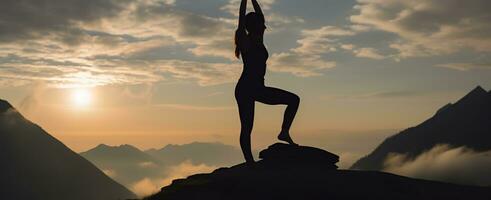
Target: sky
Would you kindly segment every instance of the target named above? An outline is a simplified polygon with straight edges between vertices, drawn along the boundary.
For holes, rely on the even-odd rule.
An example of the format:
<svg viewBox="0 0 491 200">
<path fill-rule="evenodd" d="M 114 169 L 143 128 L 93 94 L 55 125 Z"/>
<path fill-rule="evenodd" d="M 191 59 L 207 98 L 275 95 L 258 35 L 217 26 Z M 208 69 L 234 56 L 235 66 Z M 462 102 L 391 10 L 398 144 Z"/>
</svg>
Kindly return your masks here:
<svg viewBox="0 0 491 200">
<path fill-rule="evenodd" d="M 233 37 L 237 22 L 239 0 L 2 0 L 0 4 L 0 97 L 12 103 L 29 119 L 38 124 L 76 151 L 83 151 L 102 143 L 114 145 L 129 143 L 144 149 L 199 141 L 216 141 L 237 146 L 240 127 L 238 113 L 233 90 L 242 70 L 242 62 L 234 57 Z M 295 93 L 301 97 L 300 108 L 292 128 L 292 137 L 302 144 L 317 146 L 340 153 L 351 160 L 368 153 L 387 136 L 420 123 L 434 114 L 437 109 L 450 102 L 454 102 L 478 85 L 491 90 L 491 24 L 490 1 L 486 0 L 419 0 L 407 1 L 385 0 L 258 0 L 265 12 L 267 27 L 265 43 L 270 53 L 265 85 L 281 88 Z M 275 137 L 279 133 L 284 106 L 268 106 L 257 103 L 252 145 L 258 150 L 276 142 Z"/>
</svg>

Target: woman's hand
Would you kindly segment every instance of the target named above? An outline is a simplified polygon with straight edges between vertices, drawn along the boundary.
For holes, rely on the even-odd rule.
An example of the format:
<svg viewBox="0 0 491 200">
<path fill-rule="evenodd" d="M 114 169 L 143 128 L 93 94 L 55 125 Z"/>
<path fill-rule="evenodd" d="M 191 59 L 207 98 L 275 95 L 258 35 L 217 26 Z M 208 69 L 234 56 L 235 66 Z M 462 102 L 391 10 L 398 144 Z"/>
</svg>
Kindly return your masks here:
<svg viewBox="0 0 491 200">
<path fill-rule="evenodd" d="M 258 0 L 252 0 L 252 2 L 254 9 L 257 14 L 263 15 L 262 9 L 261 8 L 257 1 Z"/>
</svg>

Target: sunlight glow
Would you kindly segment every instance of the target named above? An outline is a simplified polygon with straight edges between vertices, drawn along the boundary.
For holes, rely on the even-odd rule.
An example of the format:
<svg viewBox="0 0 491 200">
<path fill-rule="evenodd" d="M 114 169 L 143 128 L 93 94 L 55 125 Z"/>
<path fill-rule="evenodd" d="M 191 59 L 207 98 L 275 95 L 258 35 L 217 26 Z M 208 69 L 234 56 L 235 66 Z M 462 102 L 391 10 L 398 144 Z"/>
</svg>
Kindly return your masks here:
<svg viewBox="0 0 491 200">
<path fill-rule="evenodd" d="M 72 94 L 72 101 L 75 106 L 80 107 L 85 107 L 91 104 L 92 100 L 92 95 L 89 89 L 75 89 Z"/>
</svg>

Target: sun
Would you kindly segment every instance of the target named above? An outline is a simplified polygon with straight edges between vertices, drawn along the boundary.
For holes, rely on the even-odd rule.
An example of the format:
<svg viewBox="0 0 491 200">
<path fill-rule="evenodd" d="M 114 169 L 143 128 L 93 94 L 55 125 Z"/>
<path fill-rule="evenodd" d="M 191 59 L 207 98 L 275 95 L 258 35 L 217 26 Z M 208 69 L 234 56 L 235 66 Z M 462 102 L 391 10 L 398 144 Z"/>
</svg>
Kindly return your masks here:
<svg viewBox="0 0 491 200">
<path fill-rule="evenodd" d="M 75 89 L 72 93 L 72 101 L 75 106 L 80 107 L 85 107 L 90 105 L 92 101 L 92 95 L 90 90 L 86 89 Z"/>
</svg>

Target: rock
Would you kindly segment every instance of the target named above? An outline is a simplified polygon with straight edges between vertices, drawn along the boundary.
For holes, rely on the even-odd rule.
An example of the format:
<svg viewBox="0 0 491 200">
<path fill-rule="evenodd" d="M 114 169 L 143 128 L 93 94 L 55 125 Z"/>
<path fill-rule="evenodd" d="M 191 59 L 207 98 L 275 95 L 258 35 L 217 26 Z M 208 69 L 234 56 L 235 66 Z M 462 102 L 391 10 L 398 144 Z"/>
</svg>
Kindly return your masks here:
<svg viewBox="0 0 491 200">
<path fill-rule="evenodd" d="M 282 143 L 277 143 L 270 146 L 266 149 L 260 152 L 259 156 L 265 164 L 280 165 L 291 165 L 295 166 L 298 165 L 309 166 L 322 167 L 328 169 L 335 169 L 339 168 L 335 165 L 339 160 L 339 156 L 324 150 L 312 147 L 291 145 Z"/>
</svg>

